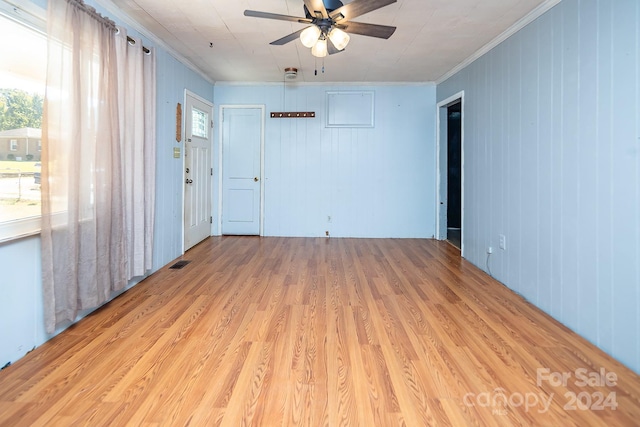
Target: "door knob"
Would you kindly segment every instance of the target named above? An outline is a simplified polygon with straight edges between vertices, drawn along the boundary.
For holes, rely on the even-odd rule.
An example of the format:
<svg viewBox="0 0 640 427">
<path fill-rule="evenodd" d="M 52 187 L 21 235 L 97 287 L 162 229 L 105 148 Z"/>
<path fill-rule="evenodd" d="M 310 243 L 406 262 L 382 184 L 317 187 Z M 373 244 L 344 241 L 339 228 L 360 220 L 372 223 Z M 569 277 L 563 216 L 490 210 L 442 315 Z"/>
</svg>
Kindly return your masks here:
<svg viewBox="0 0 640 427">
<path fill-rule="evenodd" d="M 186 183 L 189 184 L 190 184 L 194 181 L 191 179 L 186 179 Z"/>
<path fill-rule="evenodd" d="M 259 180 L 259 178 L 258 177 L 254 177 L 254 182 L 258 182 Z"/>
</svg>

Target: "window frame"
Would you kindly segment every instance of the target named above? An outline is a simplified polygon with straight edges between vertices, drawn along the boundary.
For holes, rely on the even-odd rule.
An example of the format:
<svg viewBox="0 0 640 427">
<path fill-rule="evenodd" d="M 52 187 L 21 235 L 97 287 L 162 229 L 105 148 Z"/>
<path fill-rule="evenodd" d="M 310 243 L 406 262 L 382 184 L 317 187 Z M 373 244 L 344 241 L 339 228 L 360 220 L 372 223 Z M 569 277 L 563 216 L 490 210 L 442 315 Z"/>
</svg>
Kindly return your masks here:
<svg viewBox="0 0 640 427">
<path fill-rule="evenodd" d="M 30 1 L 25 2 L 21 2 L 9 0 L 0 0 L 0 17 L 14 22 L 40 34 L 46 36 L 46 10 Z M 0 222 L 0 243 L 3 243 L 24 238 L 30 236 L 39 235 L 41 231 L 41 215 L 37 215 L 13 220 Z"/>
</svg>

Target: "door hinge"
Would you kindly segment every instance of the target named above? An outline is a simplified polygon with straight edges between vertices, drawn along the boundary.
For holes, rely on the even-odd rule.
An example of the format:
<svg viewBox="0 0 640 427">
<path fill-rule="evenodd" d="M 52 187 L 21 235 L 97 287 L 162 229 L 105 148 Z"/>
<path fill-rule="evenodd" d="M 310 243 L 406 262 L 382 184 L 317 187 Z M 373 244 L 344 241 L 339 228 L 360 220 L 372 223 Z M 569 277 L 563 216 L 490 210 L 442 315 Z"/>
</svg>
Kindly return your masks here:
<svg viewBox="0 0 640 427">
<path fill-rule="evenodd" d="M 213 168 L 210 168 L 210 175 L 213 176 Z"/>
<path fill-rule="evenodd" d="M 212 216 L 210 216 L 210 224 L 212 224 Z"/>
<path fill-rule="evenodd" d="M 213 120 L 210 120 L 210 126 L 213 130 L 214 125 Z"/>
</svg>

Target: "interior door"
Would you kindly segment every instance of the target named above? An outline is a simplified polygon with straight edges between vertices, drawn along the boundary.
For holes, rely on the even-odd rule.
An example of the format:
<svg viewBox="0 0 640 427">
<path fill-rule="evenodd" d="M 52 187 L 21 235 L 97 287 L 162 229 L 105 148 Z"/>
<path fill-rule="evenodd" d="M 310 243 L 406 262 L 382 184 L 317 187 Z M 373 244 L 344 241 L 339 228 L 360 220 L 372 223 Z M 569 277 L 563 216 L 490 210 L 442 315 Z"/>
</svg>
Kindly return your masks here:
<svg viewBox="0 0 640 427">
<path fill-rule="evenodd" d="M 211 164 L 212 130 L 212 105 L 207 103 L 187 92 L 185 106 L 185 174 L 184 241 L 185 251 L 211 235 L 212 210 L 211 205 L 211 187 L 212 173 Z"/>
<path fill-rule="evenodd" d="M 263 108 L 232 108 L 228 107 L 223 109 L 222 150 L 222 234 L 229 235 L 260 235 L 262 189 L 261 176 L 261 155 L 263 112 Z"/>
</svg>

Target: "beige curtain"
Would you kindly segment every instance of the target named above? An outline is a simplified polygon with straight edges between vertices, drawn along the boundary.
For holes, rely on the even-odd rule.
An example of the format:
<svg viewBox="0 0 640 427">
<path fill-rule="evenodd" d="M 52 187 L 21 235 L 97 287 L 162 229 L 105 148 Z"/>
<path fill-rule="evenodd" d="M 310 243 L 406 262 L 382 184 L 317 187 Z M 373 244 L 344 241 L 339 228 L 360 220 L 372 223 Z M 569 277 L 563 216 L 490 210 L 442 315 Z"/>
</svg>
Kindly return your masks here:
<svg viewBox="0 0 640 427">
<path fill-rule="evenodd" d="M 127 184 L 124 188 L 126 250 L 127 254 L 127 278 L 144 275 L 152 266 L 153 227 L 155 196 L 155 108 L 156 96 L 155 73 L 155 55 L 153 50 L 145 52 L 141 40 L 127 35 L 126 29 L 120 28 L 116 40 L 116 52 L 118 68 L 120 139 L 122 143 L 123 178 Z"/>
<path fill-rule="evenodd" d="M 157 88 L 156 75 L 156 57 L 155 50 L 151 49 L 149 53 L 145 53 L 143 70 L 144 76 L 144 111 L 145 125 L 144 129 L 145 153 L 144 159 L 145 171 L 145 186 L 144 190 L 145 218 L 144 224 L 145 230 L 144 261 L 144 266 L 147 272 L 153 267 L 154 225 L 155 227 L 155 199 L 156 191 L 155 187 L 156 173 L 155 167 L 156 161 L 156 122 L 157 112 L 156 107 L 157 97 L 156 92 Z"/>
<path fill-rule="evenodd" d="M 138 98 L 123 99 L 119 83 L 128 82 L 129 77 L 119 77 L 119 73 L 134 75 L 140 70 L 140 78 L 135 81 L 143 98 L 147 84 L 155 89 L 155 70 L 151 83 L 144 79 L 144 66 L 123 69 L 119 66 L 118 43 L 113 22 L 103 18 L 80 0 L 59 0 L 48 2 L 48 69 L 43 121 L 42 176 L 42 249 L 45 325 L 49 334 L 62 323 L 75 320 L 79 310 L 97 307 L 109 299 L 112 291 L 123 288 L 132 276 L 142 274 L 150 267 L 151 246 L 144 245 L 152 239 L 153 221 L 153 196 L 146 195 L 145 191 L 155 191 L 153 184 L 147 185 L 147 180 L 154 180 L 153 166 L 155 157 L 145 158 L 146 154 L 155 156 L 155 150 L 146 146 L 155 144 L 155 134 L 145 143 L 145 128 L 150 125 L 155 130 L 155 92 L 153 96 L 154 116 L 146 120 L 145 103 Z M 127 127 L 121 132 L 120 120 L 125 117 L 142 126 L 143 132 L 136 128 L 130 135 Z M 141 178 L 142 190 L 131 180 Z M 120 112 L 138 102 L 137 108 Z M 130 211 L 139 209 L 142 204 L 142 214 Z"/>
</svg>

